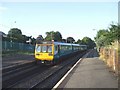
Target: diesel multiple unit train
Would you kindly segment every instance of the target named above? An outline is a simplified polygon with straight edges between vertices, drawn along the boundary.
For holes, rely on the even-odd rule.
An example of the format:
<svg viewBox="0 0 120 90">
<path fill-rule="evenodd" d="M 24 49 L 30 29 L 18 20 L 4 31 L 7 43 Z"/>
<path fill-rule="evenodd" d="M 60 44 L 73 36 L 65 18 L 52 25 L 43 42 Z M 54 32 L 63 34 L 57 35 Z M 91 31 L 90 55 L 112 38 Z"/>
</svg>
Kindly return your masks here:
<svg viewBox="0 0 120 90">
<path fill-rule="evenodd" d="M 69 43 L 65 43 L 50 41 L 52 42 L 47 42 L 37 43 L 35 47 L 35 56 L 36 62 L 38 62 L 46 64 L 54 64 L 59 61 L 59 60 L 72 55 L 78 52 L 83 51 L 87 49 L 87 46 L 85 45 L 73 44 Z"/>
</svg>

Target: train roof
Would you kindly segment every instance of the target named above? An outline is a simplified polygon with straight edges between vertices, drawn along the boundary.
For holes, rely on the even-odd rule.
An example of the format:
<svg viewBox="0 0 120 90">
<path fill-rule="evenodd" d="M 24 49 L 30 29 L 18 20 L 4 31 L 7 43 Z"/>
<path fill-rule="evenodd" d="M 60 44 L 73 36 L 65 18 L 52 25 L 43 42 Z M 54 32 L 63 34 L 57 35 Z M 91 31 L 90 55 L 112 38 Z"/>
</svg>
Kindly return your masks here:
<svg viewBox="0 0 120 90">
<path fill-rule="evenodd" d="M 88 45 L 83 45 L 70 43 L 59 42 L 51 41 L 44 41 L 38 44 L 49 44 L 62 45 L 69 45 L 72 46 L 70 45 L 77 46 L 86 46 Z"/>
<path fill-rule="evenodd" d="M 54 42 L 55 45 L 73 45 L 71 43 L 67 43 L 59 42 Z"/>
<path fill-rule="evenodd" d="M 88 46 L 86 45 L 79 45 L 82 46 Z"/>
<path fill-rule="evenodd" d="M 87 47 L 87 45 L 83 45 L 70 43 L 66 43 L 58 42 L 54 42 L 55 45 L 67 45 L 78 46 L 82 46 Z"/>
<path fill-rule="evenodd" d="M 81 46 L 78 44 L 68 43 L 58 42 L 54 42 L 55 45 L 68 45 L 72 46 L 70 45 L 77 46 Z"/>
</svg>

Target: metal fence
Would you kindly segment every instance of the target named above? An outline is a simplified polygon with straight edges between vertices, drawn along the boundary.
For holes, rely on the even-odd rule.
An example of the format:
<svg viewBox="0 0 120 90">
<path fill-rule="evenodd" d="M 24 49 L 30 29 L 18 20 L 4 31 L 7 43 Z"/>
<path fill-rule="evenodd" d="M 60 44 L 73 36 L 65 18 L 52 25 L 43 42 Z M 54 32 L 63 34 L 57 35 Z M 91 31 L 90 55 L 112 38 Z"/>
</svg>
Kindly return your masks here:
<svg viewBox="0 0 120 90">
<path fill-rule="evenodd" d="M 2 45 L 1 43 L 2 47 L 2 51 L 34 51 L 35 46 L 31 45 L 32 44 L 27 44 L 14 42 L 2 41 Z"/>
</svg>

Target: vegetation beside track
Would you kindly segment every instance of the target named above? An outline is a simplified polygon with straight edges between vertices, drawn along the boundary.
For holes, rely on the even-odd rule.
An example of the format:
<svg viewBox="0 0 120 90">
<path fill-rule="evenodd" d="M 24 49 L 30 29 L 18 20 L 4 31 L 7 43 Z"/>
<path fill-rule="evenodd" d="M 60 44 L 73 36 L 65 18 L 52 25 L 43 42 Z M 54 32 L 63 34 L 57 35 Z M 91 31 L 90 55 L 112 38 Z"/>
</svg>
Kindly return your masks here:
<svg viewBox="0 0 120 90">
<path fill-rule="evenodd" d="M 2 52 L 2 57 L 10 56 L 14 56 L 19 54 L 20 55 L 34 55 L 34 52 L 30 51 L 9 51 L 5 52 Z"/>
<path fill-rule="evenodd" d="M 115 24 L 114 23 L 110 24 L 110 25 L 108 29 L 102 29 L 98 31 L 96 36 L 95 39 L 96 44 L 99 52 L 100 56 L 105 63 L 112 69 L 112 71 L 116 73 L 117 75 L 120 74 L 120 26 L 119 24 Z M 120 78 L 120 75 L 119 76 Z"/>
</svg>

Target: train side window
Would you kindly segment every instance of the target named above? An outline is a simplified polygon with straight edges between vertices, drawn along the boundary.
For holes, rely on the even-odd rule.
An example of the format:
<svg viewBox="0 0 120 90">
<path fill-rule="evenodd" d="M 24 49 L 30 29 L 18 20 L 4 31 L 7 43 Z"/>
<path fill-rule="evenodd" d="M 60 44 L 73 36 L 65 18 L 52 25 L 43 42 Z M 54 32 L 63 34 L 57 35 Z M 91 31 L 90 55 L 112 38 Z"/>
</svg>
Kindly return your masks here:
<svg viewBox="0 0 120 90">
<path fill-rule="evenodd" d="M 72 46 L 69 46 L 69 50 L 72 50 Z"/>
<path fill-rule="evenodd" d="M 54 54 L 57 54 L 58 52 L 58 46 L 55 46 L 54 50 Z"/>
<path fill-rule="evenodd" d="M 60 48 L 61 53 L 64 53 L 65 49 L 65 46 L 63 45 L 61 45 Z"/>
</svg>

